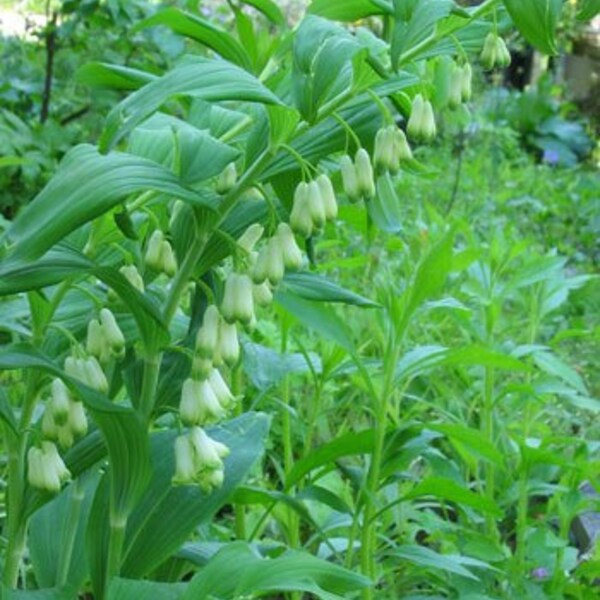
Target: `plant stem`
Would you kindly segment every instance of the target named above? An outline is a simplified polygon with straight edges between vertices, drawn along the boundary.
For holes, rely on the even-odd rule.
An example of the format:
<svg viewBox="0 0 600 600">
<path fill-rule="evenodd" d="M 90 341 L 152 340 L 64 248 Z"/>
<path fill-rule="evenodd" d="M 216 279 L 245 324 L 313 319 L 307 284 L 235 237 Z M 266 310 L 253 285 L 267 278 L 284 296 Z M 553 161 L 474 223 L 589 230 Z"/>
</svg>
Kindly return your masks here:
<svg viewBox="0 0 600 600">
<path fill-rule="evenodd" d="M 404 329 L 404 318 L 399 322 L 400 327 L 390 333 L 390 338 L 384 353 L 384 384 L 379 395 L 374 395 L 375 409 L 373 429 L 375 434 L 374 447 L 370 465 L 364 499 L 365 503 L 361 544 L 361 571 L 375 583 L 377 575 L 376 550 L 376 539 L 378 522 L 374 517 L 376 513 L 376 498 L 380 483 L 381 468 L 383 460 L 385 440 L 387 429 L 387 420 L 388 404 L 393 393 L 396 369 L 400 351 L 400 342 Z M 374 588 L 370 587 L 363 590 L 363 600 L 370 600 L 374 598 Z"/>
<path fill-rule="evenodd" d="M 139 411 L 145 420 L 149 420 L 154 407 L 156 391 L 162 358 L 162 353 L 158 352 L 151 352 L 144 360 L 144 366 L 142 384 L 139 401 Z"/>
<path fill-rule="evenodd" d="M 36 401 L 36 392 L 39 376 L 37 372 L 29 370 L 25 376 L 25 393 L 19 427 L 19 434 L 16 438 L 9 429 L 5 426 L 5 437 L 8 448 L 7 524 L 7 548 L 3 579 L 5 584 L 12 588 L 16 587 L 21 559 L 25 548 L 27 521 L 24 516 L 25 467 L 26 453 L 29 435 L 28 431 Z"/>
<path fill-rule="evenodd" d="M 53 12 L 51 18 L 47 21 L 44 33 L 46 48 L 46 57 L 45 76 L 41 110 L 40 115 L 40 123 L 45 123 L 48 117 L 51 97 L 55 54 L 56 46 L 57 29 L 56 25 L 57 21 L 57 13 Z"/>
<path fill-rule="evenodd" d="M 120 572 L 123 547 L 127 522 L 127 517 L 123 516 L 111 515 L 108 553 L 107 564 L 105 592 L 106 593 L 108 583 L 112 577 L 118 576 Z"/>
<path fill-rule="evenodd" d="M 519 485 L 519 495 L 517 507 L 516 528 L 516 560 L 519 580 L 525 580 L 526 558 L 525 547 L 527 528 L 527 519 L 529 499 L 529 464 L 524 461 L 521 470 Z M 538 305 L 537 290 L 533 292 L 530 306 L 528 344 L 533 345 L 537 336 L 538 326 L 539 322 L 538 317 Z M 523 444 L 526 445 L 530 433 L 531 425 L 533 419 L 532 410 L 532 403 L 529 397 L 526 397 L 525 403 L 523 431 Z M 526 378 L 526 386 L 531 385 L 532 377 L 532 373 L 528 372 Z"/>
<path fill-rule="evenodd" d="M 236 538 L 240 540 L 245 540 L 247 536 L 246 525 L 246 512 L 244 504 L 235 504 L 234 510 L 235 516 L 235 524 Z M 239 362 L 232 371 L 231 376 L 231 388 L 232 394 L 236 397 L 240 396 L 242 392 L 242 371 Z M 243 405 L 241 400 L 236 404 L 235 411 L 236 417 L 243 413 Z"/>
<path fill-rule="evenodd" d="M 485 439 L 492 444 L 494 444 L 494 377 L 495 375 L 493 367 L 486 367 L 484 378 L 484 396 L 482 410 L 482 433 Z M 486 496 L 492 501 L 494 501 L 495 493 L 495 467 L 491 461 L 486 463 L 485 469 L 486 491 Z M 493 515 L 488 515 L 486 518 L 488 534 L 495 539 L 497 534 L 495 519 Z"/>
<path fill-rule="evenodd" d="M 80 518 L 83 502 L 85 495 L 80 479 L 76 479 L 71 486 L 70 506 L 68 511 L 66 524 L 62 538 L 62 544 L 60 553 L 57 580 L 58 587 L 65 585 L 67 581 Z"/>
</svg>

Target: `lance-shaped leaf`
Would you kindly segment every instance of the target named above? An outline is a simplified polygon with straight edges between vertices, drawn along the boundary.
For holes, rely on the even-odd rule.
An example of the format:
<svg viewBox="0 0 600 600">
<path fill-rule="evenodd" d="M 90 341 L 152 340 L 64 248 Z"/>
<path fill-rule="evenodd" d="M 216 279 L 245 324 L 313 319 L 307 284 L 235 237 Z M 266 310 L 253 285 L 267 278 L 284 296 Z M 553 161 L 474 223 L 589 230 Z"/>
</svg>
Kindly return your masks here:
<svg viewBox="0 0 600 600">
<path fill-rule="evenodd" d="M 224 30 L 197 16 L 172 7 L 161 11 L 142 21 L 136 25 L 135 30 L 160 25 L 166 26 L 176 33 L 190 38 L 210 48 L 225 59 L 245 69 L 249 69 L 251 62 L 247 52 L 237 40 Z"/>
<path fill-rule="evenodd" d="M 92 62 L 85 65 L 78 70 L 76 74 L 76 78 L 79 83 L 93 87 L 121 90 L 135 90 L 157 78 L 158 77 L 154 74 L 124 66 L 97 62 Z"/>
<path fill-rule="evenodd" d="M 534 46 L 543 53 L 553 55 L 557 53 L 556 40 L 556 30 L 563 4 L 562 0 L 504 0 L 505 5 L 512 19 L 522 35 Z"/>
<path fill-rule="evenodd" d="M 182 186 L 174 174 L 152 161 L 120 152 L 112 152 L 106 155 L 99 154 L 96 148 L 90 145 L 79 145 L 72 149 L 63 160 L 57 173 L 35 199 L 19 213 L 8 233 L 9 239 L 16 243 L 11 253 L 11 258 L 32 259 L 40 257 L 55 244 L 77 228 L 108 211 L 120 202 L 127 195 L 148 190 L 156 190 L 194 203 L 207 204 L 198 194 Z"/>
<path fill-rule="evenodd" d="M 227 598 L 242 597 L 260 597 L 269 592 L 302 591 L 323 600 L 336 600 L 351 597 L 353 593 L 370 585 L 370 581 L 361 575 L 303 552 L 289 551 L 277 558 L 267 559 L 260 556 L 246 542 L 236 542 L 222 549 L 191 581 L 182 600 L 206 600 L 213 597 Z"/>
<path fill-rule="evenodd" d="M 391 1 L 383 0 L 313 0 L 309 7 L 309 12 L 333 20 L 352 22 L 374 15 L 383 14 L 393 14 L 393 7 Z"/>
<path fill-rule="evenodd" d="M 291 292 L 302 298 L 316 301 L 340 303 L 365 307 L 377 307 L 381 305 L 367 298 L 340 286 L 322 276 L 304 270 L 303 272 L 287 273 L 277 291 Z"/>
<path fill-rule="evenodd" d="M 189 96 L 209 101 L 240 100 L 270 104 L 279 104 L 280 100 L 254 77 L 239 67 L 222 60 L 211 60 L 194 57 L 187 60 L 164 75 L 135 92 L 115 107 L 107 117 L 106 126 L 101 139 L 101 147 L 104 151 L 110 148 L 170 99 L 180 96 Z"/>
</svg>

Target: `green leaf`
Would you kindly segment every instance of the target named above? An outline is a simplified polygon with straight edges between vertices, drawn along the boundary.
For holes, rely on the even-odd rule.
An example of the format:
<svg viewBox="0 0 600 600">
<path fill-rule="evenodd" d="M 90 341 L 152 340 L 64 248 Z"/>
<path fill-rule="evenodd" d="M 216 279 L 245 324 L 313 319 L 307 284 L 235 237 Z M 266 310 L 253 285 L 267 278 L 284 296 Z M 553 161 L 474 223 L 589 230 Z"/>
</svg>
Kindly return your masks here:
<svg viewBox="0 0 600 600">
<path fill-rule="evenodd" d="M 309 12 L 329 19 L 334 20 L 350 22 L 359 20 L 373 15 L 384 14 L 391 14 L 393 11 L 391 4 L 384 0 L 377 1 L 375 0 L 313 0 L 309 6 Z"/>
<path fill-rule="evenodd" d="M 393 555 L 422 567 L 440 569 L 473 580 L 479 581 L 479 578 L 468 569 L 463 566 L 465 558 L 468 565 L 486 569 L 491 569 L 490 565 L 485 562 L 457 555 L 441 554 L 427 547 L 414 545 L 405 545 L 397 547 L 393 551 Z"/>
<path fill-rule="evenodd" d="M 405 499 L 412 499 L 427 496 L 432 496 L 441 500 L 455 503 L 459 506 L 463 505 L 476 509 L 483 513 L 490 514 L 496 517 L 501 517 L 503 513 L 493 500 L 479 494 L 473 492 L 449 479 L 429 477 L 416 486 L 410 493 L 405 496 Z"/>
<path fill-rule="evenodd" d="M 366 204 L 367 209 L 371 218 L 377 227 L 383 231 L 390 233 L 397 233 L 402 230 L 402 213 L 400 201 L 393 180 L 388 172 L 377 178 L 377 193 L 375 197 Z"/>
<path fill-rule="evenodd" d="M 258 344 L 248 342 L 243 344 L 243 368 L 253 385 L 260 390 L 266 390 L 276 385 L 289 374 L 310 372 L 311 368 L 319 374 L 322 370 L 321 361 L 319 355 L 311 352 L 307 354 L 312 364 L 308 364 L 305 355 L 300 353 L 286 354 L 281 354 L 268 347 Z"/>
<path fill-rule="evenodd" d="M 220 550 L 192 580 L 182 600 L 206 600 L 213 597 L 230 598 L 246 596 L 257 597 L 270 593 L 286 591 L 303 591 L 324 600 L 341 600 L 351 593 L 369 586 L 369 580 L 360 575 L 328 562 L 298 551 L 289 551 L 276 558 L 266 559 L 258 555 L 246 542 L 235 542 Z"/>
<path fill-rule="evenodd" d="M 303 458 L 296 462 L 287 477 L 285 488 L 288 489 L 309 472 L 324 465 L 330 465 L 340 458 L 347 456 L 351 456 L 371 453 L 374 445 L 374 433 L 372 429 L 359 432 L 351 432 L 343 435 L 313 450 Z"/>
<path fill-rule="evenodd" d="M 440 293 L 444 286 L 452 265 L 454 231 L 451 229 L 438 241 L 430 248 L 415 270 L 406 301 L 403 318 L 407 320 L 417 308 L 424 302 Z"/>
<path fill-rule="evenodd" d="M 271 0 L 241 0 L 243 4 L 247 4 L 255 8 L 274 24 L 280 26 L 285 26 L 285 17 L 281 10 L 276 3 Z"/>
<path fill-rule="evenodd" d="M 178 118 L 160 113 L 156 113 L 133 131 L 129 141 L 128 152 L 154 161 L 178 173 L 184 184 L 193 184 L 217 175 L 224 169 L 226 165 L 239 157 L 240 151 L 219 141 L 209 134 Z"/>
<path fill-rule="evenodd" d="M 417 46 L 435 32 L 436 24 L 443 18 L 448 16 L 454 4 L 451 0 L 419 0 L 418 2 L 402 3 L 403 9 L 397 12 L 391 46 L 391 55 L 392 65 L 397 65 L 400 58 L 407 51 Z"/>
<path fill-rule="evenodd" d="M 43 587 L 52 587 L 60 583 L 61 567 L 66 574 L 65 582 L 79 589 L 87 576 L 86 554 L 80 551 L 84 543 L 85 527 L 87 523 L 92 502 L 99 478 L 99 473 L 94 473 L 68 486 L 56 497 L 34 513 L 30 523 L 28 546 L 37 584 Z M 77 516 L 77 523 L 75 537 L 72 544 L 70 557 L 67 553 L 69 548 L 67 522 Z"/>
<path fill-rule="evenodd" d="M 191 57 L 158 79 L 146 85 L 132 94 L 115 107 L 108 115 L 105 128 L 101 138 L 100 147 L 104 151 L 109 149 L 169 100 L 181 96 L 189 96 L 209 101 L 230 100 L 256 102 L 270 104 L 281 104 L 280 100 L 254 77 L 239 67 L 222 60 L 210 60 L 197 57 Z"/>
<path fill-rule="evenodd" d="M 572 388 L 584 396 L 588 396 L 588 390 L 581 376 L 573 369 L 561 360 L 554 354 L 548 351 L 535 352 L 533 356 L 535 362 L 538 367 L 549 374 L 557 377 L 569 384 Z"/>
<path fill-rule="evenodd" d="M 427 429 L 442 433 L 448 437 L 454 442 L 462 446 L 466 446 L 466 452 L 475 456 L 493 463 L 500 467 L 504 467 L 504 457 L 502 453 L 477 430 L 466 427 L 462 425 L 450 424 L 427 424 Z"/>
<path fill-rule="evenodd" d="M 292 293 L 279 290 L 275 294 L 274 301 L 287 312 L 292 315 L 304 325 L 313 330 L 320 335 L 337 343 L 343 348 L 349 351 L 353 348 L 353 342 L 351 337 L 351 333 L 345 322 L 330 308 L 319 303 L 304 299 Z"/>
<path fill-rule="evenodd" d="M 109 584 L 106 596 L 106 600 L 137 600 L 144 599 L 167 600 L 179 600 L 182 596 L 187 586 L 185 583 L 168 583 L 149 581 L 140 581 L 118 578 L 113 578 Z"/>
<path fill-rule="evenodd" d="M 522 35 L 536 48 L 546 54 L 554 55 L 558 52 L 556 44 L 556 30 L 561 13 L 563 4 L 562 0 L 503 0 L 506 7 L 512 19 Z"/>
<path fill-rule="evenodd" d="M 85 65 L 78 70 L 76 74 L 76 79 L 80 84 L 100 88 L 106 88 L 120 90 L 135 90 L 152 81 L 158 78 L 154 74 L 124 66 L 97 62 L 92 62 Z"/>
<path fill-rule="evenodd" d="M 193 531 L 201 524 L 209 521 L 228 499 L 262 453 L 269 425 L 269 417 L 259 413 L 246 413 L 237 419 L 208 431 L 210 436 L 227 445 L 231 452 L 225 461 L 225 480 L 223 486 L 207 495 L 196 486 L 171 486 L 171 479 L 174 473 L 174 457 L 173 446 L 177 431 L 157 432 L 151 436 L 153 477 L 144 497 L 129 519 L 124 551 L 124 562 L 121 572 L 124 577 L 141 578 L 149 573 L 177 551 Z"/>
<path fill-rule="evenodd" d="M 0 296 L 39 289 L 61 282 L 71 276 L 90 272 L 94 268 L 95 264 L 77 250 L 65 245 L 61 245 L 52 249 L 41 258 L 31 261 L 10 258 L 0 263 Z"/>
<path fill-rule="evenodd" d="M 286 274 L 278 290 L 284 292 L 290 292 L 302 298 L 315 301 L 340 303 L 365 307 L 379 307 L 379 304 L 365 297 L 344 288 L 320 275 L 315 274 L 308 271 L 294 273 L 290 272 Z"/>
<path fill-rule="evenodd" d="M 71 232 L 114 207 L 127 195 L 148 190 L 156 190 L 195 203 L 206 204 L 196 193 L 183 187 L 175 175 L 153 162 L 121 152 L 113 152 L 102 156 L 92 145 L 80 145 L 73 148 L 64 158 L 57 173 L 35 199 L 20 212 L 8 232 L 9 239 L 15 243 L 10 258 L 21 259 L 36 259 Z"/>
<path fill-rule="evenodd" d="M 18 590 L 10 589 L 2 585 L 0 597 L 4 600 L 76 600 L 78 596 L 76 591 L 68 588 L 60 589 L 55 588 L 34 590 Z"/>
<path fill-rule="evenodd" d="M 250 57 L 242 45 L 226 31 L 199 17 L 171 6 L 141 21 L 134 27 L 134 31 L 144 28 L 160 25 L 166 26 L 176 33 L 190 38 L 210 48 L 225 59 L 245 69 L 249 69 L 251 65 Z"/>
<path fill-rule="evenodd" d="M 600 11 L 600 0 L 583 0 L 577 4 L 579 9 L 577 16 L 578 20 L 587 21 L 593 19 Z"/>
</svg>

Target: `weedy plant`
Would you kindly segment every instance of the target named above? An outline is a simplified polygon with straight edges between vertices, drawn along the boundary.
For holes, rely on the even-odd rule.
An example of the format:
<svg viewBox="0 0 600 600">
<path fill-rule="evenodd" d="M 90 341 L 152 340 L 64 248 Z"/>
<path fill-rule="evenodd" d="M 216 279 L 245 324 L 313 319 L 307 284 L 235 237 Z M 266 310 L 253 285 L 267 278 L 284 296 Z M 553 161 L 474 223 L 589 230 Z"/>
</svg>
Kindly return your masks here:
<svg viewBox="0 0 600 600">
<path fill-rule="evenodd" d="M 7 597 L 94 598 L 233 598 L 305 594 L 325 599 L 405 597 L 419 593 L 478 598 L 534 593 L 528 574 L 537 557 L 528 550 L 536 538 L 529 521 L 532 474 L 549 463 L 560 482 L 547 515 L 560 515 L 557 551 L 549 558 L 550 592 L 566 594 L 571 584 L 565 530 L 581 500 L 574 485 L 587 470 L 588 446 L 536 434 L 537 402 L 547 393 L 589 403 L 584 382 L 537 341 L 542 319 L 585 280 L 556 281 L 563 264 L 554 256 L 510 270 L 519 253 L 479 250 L 468 225 L 431 214 L 431 225 L 403 238 L 398 234 L 407 215 L 397 187 L 407 172 L 427 176 L 430 170 L 412 154 L 417 145 L 434 139 L 443 116 L 454 111 L 467 120 L 472 59 L 482 52 L 486 69 L 508 62 L 499 33 L 507 11 L 526 38 L 551 53 L 561 2 L 546 3 L 542 20 L 538 4 L 490 0 L 468 11 L 451 2 L 314 1 L 301 24 L 289 31 L 276 3 L 254 0 L 255 17 L 233 2 L 233 34 L 177 7 L 164 9 L 138 24 L 138 28 L 165 26 L 210 50 L 211 55 L 189 54 L 163 75 L 104 63 L 85 66 L 85 81 L 130 92 L 109 114 L 98 146 L 74 146 L 48 184 L 6 230 L 0 266 L 0 287 L 10 340 L 0 350 L 0 367 L 6 374 L 0 403 L 7 459 L 4 588 Z M 438 325 L 439 314 L 462 328 L 461 344 L 414 346 L 415 329 Z M 504 308 L 525 302 L 529 336 L 514 348 L 501 348 Z M 353 261 L 363 269 L 359 294 L 316 272 L 329 255 L 336 270 Z M 525 407 L 522 426 L 511 432 L 499 427 L 500 412 L 515 404 Z M 327 303 L 363 307 L 351 328 Z M 382 25 L 380 38 L 364 27 L 345 28 L 331 21 L 355 22 L 368 16 Z M 435 367 L 453 367 L 456 380 L 428 382 L 424 374 Z M 454 402 L 452 387 L 467 387 L 465 403 Z M 567 445 L 573 462 L 551 459 Z M 257 462 L 271 443 L 262 476 Z M 450 283 L 458 297 L 439 299 Z M 298 336 L 303 326 L 323 339 Z M 541 381 L 533 364 L 555 378 Z"/>
</svg>

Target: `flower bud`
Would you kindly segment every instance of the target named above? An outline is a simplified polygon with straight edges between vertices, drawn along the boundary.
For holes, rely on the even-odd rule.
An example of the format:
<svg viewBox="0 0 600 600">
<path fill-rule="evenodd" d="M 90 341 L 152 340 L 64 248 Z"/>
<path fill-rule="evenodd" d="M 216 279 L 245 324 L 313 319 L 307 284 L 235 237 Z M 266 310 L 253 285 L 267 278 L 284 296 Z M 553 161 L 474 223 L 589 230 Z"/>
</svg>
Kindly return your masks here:
<svg viewBox="0 0 600 600">
<path fill-rule="evenodd" d="M 83 381 L 90 387 L 100 392 L 104 393 L 108 392 L 108 382 L 104 373 L 100 365 L 95 357 L 87 357 L 89 358 L 83 361 L 83 369 L 85 376 Z"/>
<path fill-rule="evenodd" d="M 319 186 L 313 179 L 308 185 L 307 198 L 308 196 L 308 208 L 314 228 L 316 229 L 320 229 L 324 226 L 326 218 L 324 205 Z"/>
<path fill-rule="evenodd" d="M 156 271 L 162 271 L 163 264 L 161 258 L 162 244 L 164 240 L 163 232 L 159 229 L 155 229 L 149 239 L 146 251 L 144 258 L 144 262 L 146 266 Z"/>
<path fill-rule="evenodd" d="M 67 424 L 58 428 L 56 438 L 61 448 L 66 449 L 70 448 L 74 442 L 74 434 L 69 424 Z"/>
<path fill-rule="evenodd" d="M 268 241 L 267 248 L 267 278 L 271 284 L 276 285 L 283 277 L 285 273 L 285 269 L 284 258 L 280 236 L 274 236 Z"/>
<path fill-rule="evenodd" d="M 237 245 L 243 250 L 248 253 L 252 252 L 256 244 L 261 238 L 264 232 L 264 227 L 258 223 L 254 223 L 247 228 L 244 232 L 237 240 Z"/>
<path fill-rule="evenodd" d="M 511 55 L 509 51 L 503 38 L 498 36 L 496 42 L 496 61 L 498 65 L 503 68 L 508 67 L 511 63 Z"/>
<path fill-rule="evenodd" d="M 204 472 L 199 479 L 199 485 L 202 490 L 206 493 L 210 493 L 214 488 L 218 488 L 222 487 L 224 480 L 224 469 L 215 469 L 208 471 Z"/>
<path fill-rule="evenodd" d="M 337 216 L 338 212 L 338 208 L 333 187 L 330 179 L 326 174 L 322 174 L 315 178 L 320 190 L 326 219 L 330 221 L 334 220 Z"/>
<path fill-rule="evenodd" d="M 361 192 L 359 188 L 357 172 L 354 164 L 352 160 L 348 155 L 344 155 L 340 160 L 340 165 L 344 191 L 350 201 L 354 203 L 360 200 L 362 196 Z"/>
<path fill-rule="evenodd" d="M 436 123 L 432 105 L 430 101 L 425 101 L 424 108 L 424 117 L 423 124 L 424 126 L 422 135 L 425 141 L 429 141 L 436 137 L 437 131 Z"/>
<path fill-rule="evenodd" d="M 51 389 L 51 398 L 48 404 L 47 410 L 51 412 L 52 418 L 55 424 L 61 426 L 65 424 L 68 420 L 71 400 L 69 392 L 67 388 L 61 379 L 56 378 L 52 380 Z"/>
<path fill-rule="evenodd" d="M 201 427 L 194 427 L 190 430 L 189 437 L 190 441 L 195 453 L 195 463 L 198 470 L 208 469 L 210 470 L 223 468 L 222 458 L 226 457 L 230 452 L 228 447 L 221 443 L 209 437 Z"/>
<path fill-rule="evenodd" d="M 425 102 L 421 94 L 417 94 L 413 99 L 411 111 L 407 126 L 407 131 L 409 136 L 414 139 L 420 139 L 422 135 L 424 118 Z"/>
<path fill-rule="evenodd" d="M 124 350 L 125 344 L 125 338 L 112 312 L 106 308 L 100 310 L 100 321 L 101 321 L 104 333 L 104 337 L 109 345 L 113 353 L 120 356 Z"/>
<path fill-rule="evenodd" d="M 470 63 L 466 62 L 462 67 L 461 88 L 461 97 L 463 102 L 467 102 L 470 101 L 472 94 L 472 69 Z"/>
<path fill-rule="evenodd" d="M 231 161 L 225 168 L 218 177 L 216 185 L 216 191 L 220 194 L 224 194 L 228 192 L 235 186 L 237 179 L 237 171 L 235 163 Z"/>
<path fill-rule="evenodd" d="M 201 357 L 206 358 L 212 357 L 216 348 L 218 340 L 219 325 L 221 318 L 218 308 L 214 305 L 211 305 L 206 308 L 203 318 L 202 324 L 197 333 L 195 345 L 196 350 Z"/>
<path fill-rule="evenodd" d="M 45 482 L 43 470 L 43 454 L 40 448 L 31 447 L 28 452 L 27 456 L 28 460 L 28 469 L 27 476 L 29 485 L 37 489 L 45 489 Z"/>
<path fill-rule="evenodd" d="M 308 194 L 309 192 L 308 184 L 305 182 L 300 182 L 295 190 L 292 210 L 290 216 L 290 225 L 293 231 L 302 237 L 309 238 L 312 234 L 313 226 L 313 222 L 310 210 Z"/>
<path fill-rule="evenodd" d="M 128 280 L 131 285 L 139 291 L 143 293 L 145 288 L 143 280 L 137 268 L 133 265 L 126 265 L 119 268 L 120 273 Z"/>
<path fill-rule="evenodd" d="M 395 157 L 397 157 L 400 163 L 405 161 L 412 160 L 413 157 L 411 149 L 406 137 L 406 136 L 402 130 L 394 126 L 390 126 L 393 131 L 393 145 Z"/>
<path fill-rule="evenodd" d="M 373 170 L 369 154 L 364 148 L 360 148 L 357 152 L 355 158 L 355 165 L 357 176 L 357 180 L 360 192 L 366 199 L 372 199 L 376 194 Z"/>
<path fill-rule="evenodd" d="M 161 244 L 160 249 L 160 256 L 161 270 L 169 277 L 174 277 L 177 271 L 177 263 L 174 252 L 171 245 L 168 241 L 164 240 Z"/>
<path fill-rule="evenodd" d="M 200 402 L 200 420 L 196 424 L 212 423 L 223 419 L 226 415 L 225 409 L 221 404 L 209 380 L 208 379 L 196 383 Z"/>
<path fill-rule="evenodd" d="M 375 139 L 373 157 L 373 165 L 376 171 L 379 173 L 390 171 L 394 165 L 392 131 L 388 128 L 383 128 L 378 130 Z"/>
<path fill-rule="evenodd" d="M 60 491 L 62 483 L 70 478 L 70 474 L 58 452 L 54 443 L 46 441 L 41 443 L 41 448 L 31 447 L 28 452 L 28 480 L 31 486 L 40 489 L 55 493 Z"/>
<path fill-rule="evenodd" d="M 264 307 L 268 306 L 272 303 L 273 297 L 269 282 L 265 280 L 260 284 L 253 284 L 253 295 L 254 301 L 256 305 Z"/>
<path fill-rule="evenodd" d="M 235 366 L 239 360 L 240 352 L 236 323 L 228 323 L 224 321 L 221 321 L 219 329 L 219 333 L 218 350 L 216 354 L 230 367 Z"/>
<path fill-rule="evenodd" d="M 171 483 L 182 485 L 194 483 L 196 475 L 196 468 L 195 451 L 190 439 L 187 435 L 182 435 L 177 437 L 174 444 L 175 460 L 175 472 Z"/>
<path fill-rule="evenodd" d="M 498 59 L 498 50 L 496 41 L 497 37 L 495 33 L 491 32 L 486 36 L 480 58 L 482 65 L 485 69 L 490 70 L 494 68 Z"/>
<path fill-rule="evenodd" d="M 52 442 L 44 441 L 41 444 L 42 451 L 49 461 L 49 464 L 51 464 L 56 472 L 61 482 L 69 480 L 71 476 L 70 472 L 66 467 L 55 445 Z"/>
<path fill-rule="evenodd" d="M 254 311 L 252 291 L 252 280 L 247 275 L 231 273 L 227 279 L 225 284 L 225 288 L 221 310 L 223 316 L 225 320 L 231 323 L 237 320 L 245 324 L 250 323 L 254 315 Z"/>
<path fill-rule="evenodd" d="M 302 265 L 303 259 L 302 253 L 296 242 L 294 234 L 292 230 L 288 224 L 282 222 L 277 226 L 276 236 L 278 239 L 284 266 L 286 269 L 293 270 L 299 269 Z M 319 184 L 319 179 L 316 180 Z"/>
<path fill-rule="evenodd" d="M 220 405 L 226 409 L 231 407 L 235 399 L 218 369 L 212 369 L 208 377 L 208 381 L 213 390 Z"/>
<path fill-rule="evenodd" d="M 448 100 L 448 105 L 450 109 L 456 109 L 462 104 L 463 84 L 463 69 L 459 66 L 453 63 L 451 70 L 451 76 Z"/>
<path fill-rule="evenodd" d="M 69 426 L 73 434 L 78 437 L 86 434 L 88 427 L 88 423 L 84 407 L 82 402 L 72 400 L 70 404 L 69 419 Z"/>
<path fill-rule="evenodd" d="M 93 319 L 89 321 L 87 329 L 86 346 L 86 352 L 91 355 L 95 356 L 98 358 L 106 354 L 106 350 L 107 342 L 105 338 L 105 330 L 97 319 Z"/>
<path fill-rule="evenodd" d="M 58 436 L 59 428 L 54 421 L 51 409 L 50 411 L 47 406 L 43 414 L 41 426 L 43 436 L 48 439 L 53 440 L 57 440 Z"/>
<path fill-rule="evenodd" d="M 87 383 L 87 374 L 85 368 L 83 359 L 78 359 L 70 356 L 65 359 L 64 368 L 65 372 L 71 377 L 80 381 L 80 382 Z"/>
<path fill-rule="evenodd" d="M 180 417 L 182 422 L 187 425 L 191 425 L 198 424 L 201 420 L 202 412 L 199 395 L 199 382 L 188 377 L 183 383 L 180 401 Z"/>
</svg>

